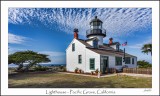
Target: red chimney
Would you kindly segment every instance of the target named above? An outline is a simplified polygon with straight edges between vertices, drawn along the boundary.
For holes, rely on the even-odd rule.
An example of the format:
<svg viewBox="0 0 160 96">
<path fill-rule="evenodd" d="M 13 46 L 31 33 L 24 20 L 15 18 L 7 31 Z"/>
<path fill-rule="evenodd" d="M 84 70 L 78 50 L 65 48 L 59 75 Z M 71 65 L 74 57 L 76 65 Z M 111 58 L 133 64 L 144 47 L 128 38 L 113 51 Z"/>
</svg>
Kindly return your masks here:
<svg viewBox="0 0 160 96">
<path fill-rule="evenodd" d="M 109 44 L 112 44 L 113 42 L 113 38 L 109 38 Z"/>
<path fill-rule="evenodd" d="M 77 39 L 78 39 L 78 29 L 75 28 L 74 31 L 74 38 Z"/>
</svg>

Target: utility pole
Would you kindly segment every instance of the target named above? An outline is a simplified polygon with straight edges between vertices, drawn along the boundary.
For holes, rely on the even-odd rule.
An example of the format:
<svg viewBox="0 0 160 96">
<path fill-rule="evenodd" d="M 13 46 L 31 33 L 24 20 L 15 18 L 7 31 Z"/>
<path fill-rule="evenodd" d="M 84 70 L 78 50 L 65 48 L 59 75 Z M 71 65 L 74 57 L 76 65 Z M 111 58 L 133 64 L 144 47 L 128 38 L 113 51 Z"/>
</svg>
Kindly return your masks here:
<svg viewBox="0 0 160 96">
<path fill-rule="evenodd" d="M 124 53 L 123 62 L 125 62 L 125 47 L 124 49 Z"/>
</svg>

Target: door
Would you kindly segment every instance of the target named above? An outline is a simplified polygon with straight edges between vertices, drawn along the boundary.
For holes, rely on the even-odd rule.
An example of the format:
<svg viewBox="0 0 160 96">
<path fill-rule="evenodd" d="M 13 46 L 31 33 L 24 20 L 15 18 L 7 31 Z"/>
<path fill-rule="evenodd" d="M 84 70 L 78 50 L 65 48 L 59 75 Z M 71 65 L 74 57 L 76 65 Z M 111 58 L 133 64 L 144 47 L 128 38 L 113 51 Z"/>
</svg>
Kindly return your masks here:
<svg viewBox="0 0 160 96">
<path fill-rule="evenodd" d="M 108 59 L 103 59 L 103 74 L 107 73 L 106 72 L 106 70 L 108 66 Z"/>
<path fill-rule="evenodd" d="M 101 56 L 101 70 L 103 74 L 105 74 L 107 69 L 108 69 L 109 65 L 108 67 L 108 57 L 106 56 Z"/>
</svg>

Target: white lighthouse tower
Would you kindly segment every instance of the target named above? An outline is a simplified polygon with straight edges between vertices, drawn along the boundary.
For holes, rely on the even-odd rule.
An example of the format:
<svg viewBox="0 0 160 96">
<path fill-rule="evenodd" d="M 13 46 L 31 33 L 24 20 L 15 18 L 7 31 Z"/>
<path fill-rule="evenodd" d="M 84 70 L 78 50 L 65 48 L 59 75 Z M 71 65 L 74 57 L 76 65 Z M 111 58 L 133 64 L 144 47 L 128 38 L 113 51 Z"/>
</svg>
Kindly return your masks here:
<svg viewBox="0 0 160 96">
<path fill-rule="evenodd" d="M 98 45 L 103 45 L 103 38 L 106 37 L 106 30 L 102 28 L 102 26 L 103 22 L 99 19 L 98 19 L 96 15 L 95 18 L 91 20 L 90 25 L 90 29 L 86 31 L 86 37 L 89 39 L 96 37 L 98 40 Z"/>
</svg>

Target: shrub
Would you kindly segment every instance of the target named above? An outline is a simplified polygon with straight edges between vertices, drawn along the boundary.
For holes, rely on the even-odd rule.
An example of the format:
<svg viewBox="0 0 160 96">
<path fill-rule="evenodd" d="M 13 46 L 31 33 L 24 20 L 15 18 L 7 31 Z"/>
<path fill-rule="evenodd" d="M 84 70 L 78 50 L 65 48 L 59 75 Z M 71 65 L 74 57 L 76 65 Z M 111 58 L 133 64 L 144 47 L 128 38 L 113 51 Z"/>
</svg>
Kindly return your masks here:
<svg viewBox="0 0 160 96">
<path fill-rule="evenodd" d="M 36 71 L 46 71 L 50 68 L 44 66 L 38 65 L 39 66 L 35 66 L 33 69 Z"/>
<path fill-rule="evenodd" d="M 144 60 L 140 61 L 138 61 L 137 64 L 139 68 L 151 68 L 152 66 L 153 65 L 148 62 Z"/>
<path fill-rule="evenodd" d="M 58 71 L 62 72 L 66 72 L 67 70 L 65 66 L 58 66 L 60 67 L 56 67 L 55 70 Z"/>
<path fill-rule="evenodd" d="M 110 68 L 109 71 L 111 73 L 116 73 L 116 68 Z"/>
<path fill-rule="evenodd" d="M 82 75 L 84 72 L 82 69 L 81 71 Z"/>
<path fill-rule="evenodd" d="M 98 74 L 99 70 L 97 69 L 96 68 L 95 73 Z"/>
<path fill-rule="evenodd" d="M 68 71 L 66 69 L 66 67 L 63 67 L 62 71 L 64 72 Z"/>
<path fill-rule="evenodd" d="M 63 66 L 59 66 L 60 69 L 62 70 L 64 67 Z"/>
<path fill-rule="evenodd" d="M 83 71 L 80 69 L 78 69 L 78 73 L 81 73 Z"/>
<path fill-rule="evenodd" d="M 78 68 L 76 68 L 75 71 L 76 74 L 78 72 Z"/>
<path fill-rule="evenodd" d="M 94 71 L 91 71 L 91 75 L 94 75 Z"/>
</svg>

